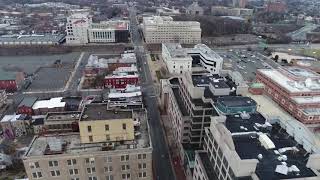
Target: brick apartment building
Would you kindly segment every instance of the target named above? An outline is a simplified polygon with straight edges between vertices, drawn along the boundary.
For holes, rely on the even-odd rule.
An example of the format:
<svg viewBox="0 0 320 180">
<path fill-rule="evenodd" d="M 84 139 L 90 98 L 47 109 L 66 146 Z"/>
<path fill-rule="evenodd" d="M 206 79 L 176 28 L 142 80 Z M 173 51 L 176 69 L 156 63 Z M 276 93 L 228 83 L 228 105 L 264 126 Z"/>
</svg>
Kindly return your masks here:
<svg viewBox="0 0 320 180">
<path fill-rule="evenodd" d="M 118 75 L 106 76 L 104 80 L 104 86 L 106 87 L 119 89 L 120 88 L 125 88 L 128 84 L 133 85 L 137 85 L 139 81 L 139 79 L 138 75 L 134 74 L 135 75 Z"/>
<path fill-rule="evenodd" d="M 320 124 L 320 75 L 314 72 L 309 70 L 296 67 L 285 67 L 287 68 L 273 69 L 259 69 L 257 72 L 257 76 L 256 78 L 257 82 L 263 83 L 265 87 L 264 92 L 269 96 L 277 103 L 282 107 L 290 114 L 297 119 L 303 123 L 308 124 Z"/>
</svg>

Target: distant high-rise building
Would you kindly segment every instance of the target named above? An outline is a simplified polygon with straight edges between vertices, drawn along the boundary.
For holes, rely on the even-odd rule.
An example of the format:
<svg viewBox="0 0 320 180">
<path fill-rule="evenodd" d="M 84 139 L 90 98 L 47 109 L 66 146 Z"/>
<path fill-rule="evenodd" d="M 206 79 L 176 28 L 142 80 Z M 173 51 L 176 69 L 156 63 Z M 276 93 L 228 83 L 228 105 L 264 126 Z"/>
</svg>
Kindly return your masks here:
<svg viewBox="0 0 320 180">
<path fill-rule="evenodd" d="M 76 44 L 99 43 L 104 43 L 125 42 L 129 42 L 129 22 L 124 20 L 112 21 L 105 21 L 98 23 L 92 23 L 92 17 L 87 13 L 75 13 L 68 17 L 67 20 L 66 33 L 67 31 L 66 42 L 68 44 Z"/>
<path fill-rule="evenodd" d="M 166 16 L 154 16 L 150 17 L 143 17 L 143 30 L 145 41 L 146 43 L 151 44 L 171 43 L 192 44 L 196 44 L 201 42 L 201 32 L 200 23 L 195 21 L 174 21 L 172 17 Z"/>
</svg>

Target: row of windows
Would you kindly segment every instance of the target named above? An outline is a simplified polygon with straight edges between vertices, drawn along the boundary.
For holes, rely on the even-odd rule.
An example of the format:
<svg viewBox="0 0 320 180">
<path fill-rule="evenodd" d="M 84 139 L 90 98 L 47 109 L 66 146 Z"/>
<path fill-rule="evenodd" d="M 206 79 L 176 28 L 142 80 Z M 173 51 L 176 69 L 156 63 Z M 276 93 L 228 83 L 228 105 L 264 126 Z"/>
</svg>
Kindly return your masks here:
<svg viewBox="0 0 320 180">
<path fill-rule="evenodd" d="M 105 131 L 109 131 L 110 130 L 110 126 L 108 125 L 109 124 L 105 125 Z M 90 126 L 87 126 L 87 130 L 88 132 L 92 132 L 92 126 L 88 125 Z M 126 126 L 127 128 L 126 123 L 123 123 L 122 125 L 122 129 L 125 130 L 126 130 Z"/>
<path fill-rule="evenodd" d="M 48 161 L 49 167 L 57 167 L 59 166 L 59 162 L 55 160 L 56 161 Z M 35 163 L 30 163 L 30 168 L 32 169 L 36 168 L 40 168 L 40 166 L 39 162 L 33 162 Z M 93 164 L 95 163 L 95 159 L 93 158 L 85 158 L 85 163 L 88 164 Z M 67 161 L 67 165 L 75 165 L 77 164 L 77 160 L 75 159 L 70 159 L 68 160 Z M 120 158 L 121 161 L 129 161 L 130 156 L 128 155 L 122 155 Z M 137 157 L 139 160 L 144 159 L 146 159 L 147 155 L 145 154 L 138 154 Z M 111 163 L 112 161 L 112 157 L 110 156 L 106 157 L 105 158 L 105 162 Z M 139 167 L 145 168 L 146 166 L 146 164 L 144 162 L 143 164 L 139 164 Z"/>
</svg>

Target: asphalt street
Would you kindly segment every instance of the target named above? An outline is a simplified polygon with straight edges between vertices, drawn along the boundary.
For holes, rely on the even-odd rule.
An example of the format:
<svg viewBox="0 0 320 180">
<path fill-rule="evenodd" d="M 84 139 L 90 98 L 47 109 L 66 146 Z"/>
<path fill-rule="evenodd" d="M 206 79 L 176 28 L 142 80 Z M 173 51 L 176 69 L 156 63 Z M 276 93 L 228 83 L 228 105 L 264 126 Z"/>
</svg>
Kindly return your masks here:
<svg viewBox="0 0 320 180">
<path fill-rule="evenodd" d="M 141 35 L 139 34 L 135 10 L 132 6 L 129 10 L 130 16 L 130 22 L 131 36 L 137 58 L 138 65 L 141 69 L 140 75 L 143 88 L 143 94 L 145 101 L 148 113 L 149 122 L 151 138 L 153 146 L 153 155 L 154 175 L 156 180 L 175 180 L 175 178 L 172 167 L 170 162 L 169 153 L 166 143 L 164 133 L 160 121 L 160 113 L 157 104 L 157 99 L 152 78 L 146 57 L 146 52 L 144 48 Z"/>
</svg>

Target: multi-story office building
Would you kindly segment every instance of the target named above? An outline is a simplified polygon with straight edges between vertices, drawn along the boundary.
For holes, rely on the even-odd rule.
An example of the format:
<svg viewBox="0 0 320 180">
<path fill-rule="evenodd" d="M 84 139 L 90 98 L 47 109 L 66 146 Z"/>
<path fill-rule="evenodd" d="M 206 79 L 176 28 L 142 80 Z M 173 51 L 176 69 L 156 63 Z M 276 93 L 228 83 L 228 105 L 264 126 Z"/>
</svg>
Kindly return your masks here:
<svg viewBox="0 0 320 180">
<path fill-rule="evenodd" d="M 150 17 L 143 17 L 143 30 L 145 41 L 146 43 L 151 44 L 171 43 L 192 44 L 196 44 L 201 42 L 201 32 L 200 23 L 195 21 L 174 21 L 172 17 L 166 16 L 154 16 Z"/>
<path fill-rule="evenodd" d="M 120 20 L 118 21 L 105 21 L 98 23 L 93 23 L 92 18 L 89 13 L 83 12 L 85 13 L 77 13 L 73 14 L 67 18 L 66 33 L 67 31 L 66 44 L 76 44 L 99 43 L 104 43 L 125 42 L 129 42 L 129 22 Z"/>
<path fill-rule="evenodd" d="M 186 73 L 181 76 L 162 81 L 162 91 L 161 95 L 162 103 L 170 121 L 173 132 L 173 134 L 178 152 L 179 152 L 182 163 L 192 169 L 192 164 L 187 164 L 190 162 L 187 156 L 196 150 L 200 148 L 203 141 L 205 127 L 210 127 L 210 117 L 215 116 L 219 116 L 219 112 L 220 110 L 214 107 L 217 97 L 229 95 L 236 99 L 240 98 L 243 102 L 248 100 L 243 97 L 234 95 L 240 95 L 247 91 L 247 87 L 238 73 L 224 71 L 221 75 L 201 74 L 196 74 Z M 237 110 L 242 112 L 247 110 L 245 108 Z"/>
<path fill-rule="evenodd" d="M 152 179 L 152 150 L 151 141 L 149 137 L 146 113 L 144 109 L 136 110 L 107 110 L 106 104 L 89 104 L 84 109 L 78 119 L 80 131 L 80 133 L 73 132 L 57 134 L 49 134 L 37 136 L 33 139 L 26 152 L 23 162 L 29 179 L 33 180 L 37 179 L 54 180 L 62 179 L 65 180 L 129 180 Z"/>
<path fill-rule="evenodd" d="M 167 66 L 169 73 L 174 74 L 181 74 L 185 72 L 198 71 L 199 69 L 210 72 L 212 74 L 219 74 L 223 64 L 223 58 L 221 57 L 211 49 L 207 46 L 203 44 L 198 44 L 191 48 L 184 48 L 178 43 L 163 43 L 162 46 L 162 55 L 163 59 Z"/>
<path fill-rule="evenodd" d="M 261 69 L 257 71 L 257 75 L 256 80 L 264 84 L 265 88 L 265 93 L 269 96 L 295 118 L 303 123 L 308 124 L 311 126 L 318 126 L 320 122 L 320 75 L 310 70 L 305 69 L 297 67 L 285 67 L 287 68 L 273 69 Z"/>
<path fill-rule="evenodd" d="M 279 121 L 279 119 L 267 118 L 258 113 L 253 113 L 249 115 L 243 115 L 239 114 L 216 117 L 212 117 L 210 127 L 205 128 L 205 136 L 202 150 L 195 152 L 195 164 L 193 174 L 193 180 L 211 180 L 215 179 L 232 180 L 277 180 L 284 179 L 315 180 L 320 178 L 319 170 L 320 168 L 320 160 L 319 147 L 311 140 L 315 138 L 305 126 L 297 127 L 297 123 L 283 122 Z"/>
</svg>

